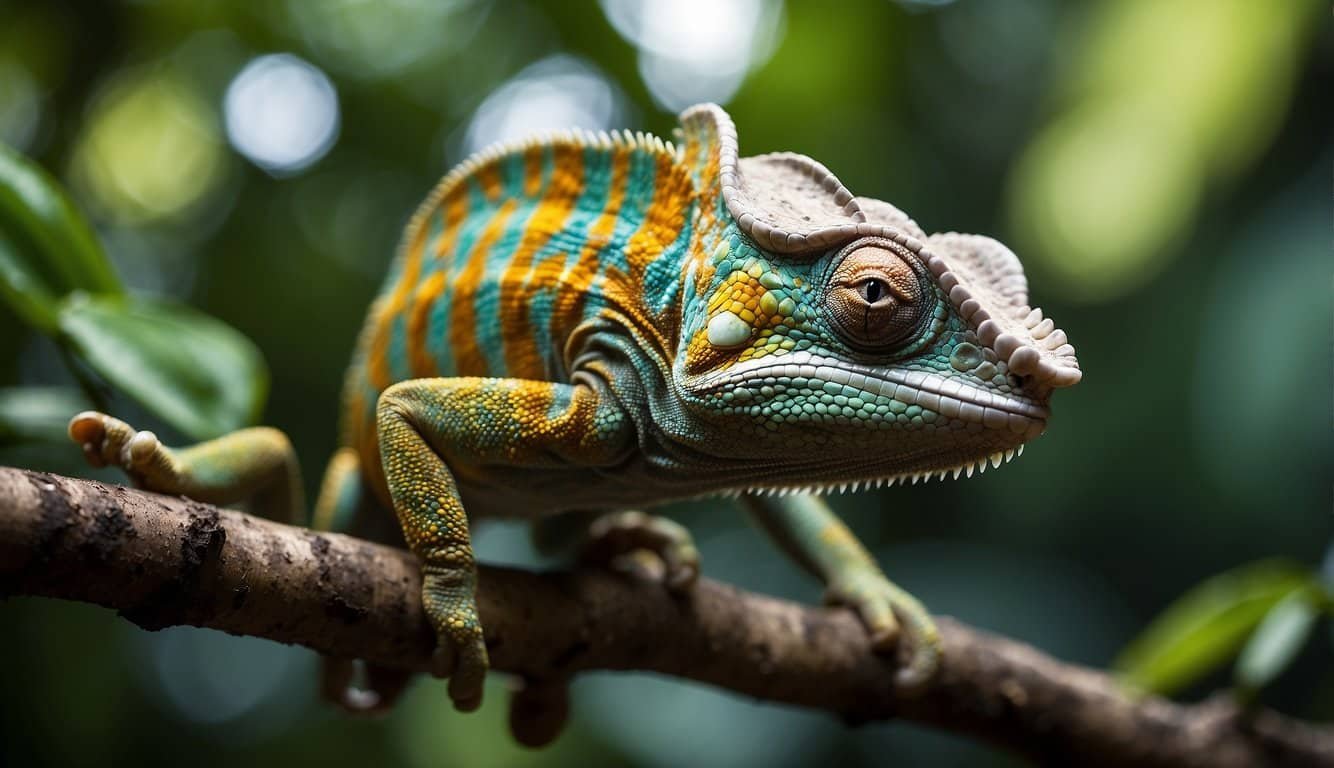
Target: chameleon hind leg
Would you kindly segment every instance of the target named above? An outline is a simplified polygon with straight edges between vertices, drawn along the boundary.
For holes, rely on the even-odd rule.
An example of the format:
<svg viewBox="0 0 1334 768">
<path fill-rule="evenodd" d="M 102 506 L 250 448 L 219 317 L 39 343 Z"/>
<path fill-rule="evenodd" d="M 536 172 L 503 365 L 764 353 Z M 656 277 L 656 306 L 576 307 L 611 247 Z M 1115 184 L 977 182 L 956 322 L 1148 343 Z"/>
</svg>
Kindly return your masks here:
<svg viewBox="0 0 1334 768">
<path fill-rule="evenodd" d="M 581 562 L 631 572 L 660 581 L 669 590 L 679 593 L 688 589 L 697 581 L 700 569 L 699 553 L 688 530 L 676 521 L 634 510 L 605 513 L 575 511 L 538 519 L 533 526 L 533 536 L 536 547 L 545 554 L 571 550 L 577 551 Z"/>
<path fill-rule="evenodd" d="M 688 590 L 697 580 L 699 572 L 699 554 L 687 529 L 674 521 L 635 510 L 603 513 L 579 510 L 541 518 L 532 523 L 533 544 L 543 555 L 577 551 L 581 562 L 632 573 L 661 583 L 665 588 L 678 593 Z M 511 694 L 509 723 L 516 741 L 528 747 L 540 747 L 553 741 L 563 728 L 569 709 L 568 678 L 558 677 L 553 679 L 523 679 Z"/>
<path fill-rule="evenodd" d="M 351 714 L 380 714 L 392 708 L 407 686 L 413 675 L 410 671 L 366 663 L 359 665 L 355 659 L 325 656 L 322 660 L 320 690 L 321 697 Z M 361 509 L 374 502 L 373 497 L 366 492 L 358 452 L 350 446 L 337 450 L 327 465 L 311 519 L 311 528 L 316 530 L 346 532 L 354 525 Z M 362 673 L 358 681 L 358 670 Z"/>
<path fill-rule="evenodd" d="M 268 518 L 294 523 L 303 523 L 304 503 L 299 465 L 289 440 L 281 431 L 266 427 L 244 429 L 184 448 L 167 448 L 152 432 L 136 430 L 123 421 L 96 411 L 85 411 L 72 418 L 68 431 L 72 440 L 82 446 L 86 460 L 95 467 L 114 465 L 122 467 L 136 487 L 161 493 L 185 495 L 203 502 L 221 505 L 248 502 L 254 512 Z"/>
<path fill-rule="evenodd" d="M 407 544 L 423 561 L 423 605 L 438 637 L 432 673 L 449 679 L 449 694 L 457 709 L 468 711 L 480 706 L 488 658 L 475 600 L 477 573 L 468 527 L 455 472 L 480 467 L 551 469 L 608 465 L 622 458 L 633 447 L 631 426 L 619 407 L 597 382 L 566 384 L 508 379 L 443 378 L 410 380 L 393 385 L 381 395 L 377 405 L 377 426 L 384 474 Z"/>
<path fill-rule="evenodd" d="M 867 627 L 876 651 L 888 651 L 896 646 L 902 626 L 909 655 L 906 663 L 896 673 L 896 684 L 908 690 L 919 688 L 929 681 L 938 669 L 941 650 L 938 632 L 928 612 L 917 599 L 887 579 L 869 553 L 822 499 L 808 495 L 773 497 L 745 495 L 742 502 L 757 521 L 792 558 L 826 583 L 826 602 L 848 606 L 856 610 Z"/>
</svg>

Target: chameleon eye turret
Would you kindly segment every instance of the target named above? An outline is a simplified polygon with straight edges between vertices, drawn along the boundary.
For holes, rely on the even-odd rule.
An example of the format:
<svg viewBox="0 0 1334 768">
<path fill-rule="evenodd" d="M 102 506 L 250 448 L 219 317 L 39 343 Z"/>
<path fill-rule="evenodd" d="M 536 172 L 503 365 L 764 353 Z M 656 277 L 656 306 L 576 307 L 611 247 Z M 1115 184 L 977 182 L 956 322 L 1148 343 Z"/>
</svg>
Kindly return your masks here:
<svg viewBox="0 0 1334 768">
<path fill-rule="evenodd" d="M 870 352 L 890 352 L 918 337 L 931 317 L 936 297 L 927 277 L 926 269 L 916 257 L 898 244 L 882 238 L 868 238 L 852 243 L 834 261 L 824 297 L 824 308 L 838 330 L 853 347 Z"/>
</svg>

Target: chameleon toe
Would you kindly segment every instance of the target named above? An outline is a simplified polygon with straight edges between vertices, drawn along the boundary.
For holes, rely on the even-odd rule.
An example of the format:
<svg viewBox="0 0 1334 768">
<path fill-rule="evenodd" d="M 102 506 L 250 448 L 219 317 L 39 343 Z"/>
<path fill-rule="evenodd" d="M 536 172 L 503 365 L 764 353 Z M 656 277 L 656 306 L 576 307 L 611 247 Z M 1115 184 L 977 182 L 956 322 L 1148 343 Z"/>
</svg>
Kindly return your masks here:
<svg viewBox="0 0 1334 768">
<path fill-rule="evenodd" d="M 938 673 L 942 657 L 939 638 L 933 625 L 929 633 L 921 635 L 914 633 L 910 641 L 909 658 L 895 673 L 895 687 L 905 693 L 911 694 L 920 692 L 928 686 Z"/>
<path fill-rule="evenodd" d="M 138 431 L 130 440 L 126 447 L 127 461 L 128 466 L 140 465 L 148 461 L 157 451 L 160 444 L 156 435 L 150 431 Z"/>
<path fill-rule="evenodd" d="M 675 521 L 633 510 L 603 515 L 590 526 L 581 559 L 585 562 L 602 566 L 647 573 L 660 573 L 658 579 L 668 590 L 679 593 L 687 590 L 697 581 L 700 569 L 699 553 L 688 530 Z M 655 555 L 660 563 L 659 569 L 630 567 L 639 564 L 626 556 L 637 554 Z"/>
<path fill-rule="evenodd" d="M 71 418 L 68 427 L 68 436 L 76 443 L 84 445 L 97 443 L 101 441 L 105 432 L 103 425 L 103 415 L 95 411 L 84 411 Z"/>
<path fill-rule="evenodd" d="M 569 715 L 569 692 L 567 680 L 537 681 L 524 679 L 511 693 L 509 716 L 510 730 L 516 741 L 524 746 L 532 748 L 544 746 L 554 741 L 563 729 Z"/>
</svg>

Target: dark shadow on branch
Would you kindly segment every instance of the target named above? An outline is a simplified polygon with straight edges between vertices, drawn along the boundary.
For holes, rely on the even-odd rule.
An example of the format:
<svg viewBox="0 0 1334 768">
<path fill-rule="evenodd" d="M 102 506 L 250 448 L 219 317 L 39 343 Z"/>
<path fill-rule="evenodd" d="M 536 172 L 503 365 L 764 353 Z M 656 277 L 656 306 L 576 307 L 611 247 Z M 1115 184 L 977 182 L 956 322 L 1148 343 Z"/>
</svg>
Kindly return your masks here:
<svg viewBox="0 0 1334 768">
<path fill-rule="evenodd" d="M 862 627 L 850 612 L 801 606 L 703 580 L 687 598 L 675 598 L 654 584 L 596 571 L 537 573 L 483 566 L 478 599 L 494 668 L 536 680 L 558 680 L 588 669 L 647 670 L 719 686 L 757 698 L 827 711 L 854 723 L 898 717 L 971 736 L 1050 764 L 1093 766 L 1334 766 L 1334 731 L 1267 712 L 1241 713 L 1225 697 L 1190 706 L 1128 695 L 1103 673 L 1055 661 L 1031 647 L 942 618 L 946 662 L 936 682 L 919 695 L 908 697 L 895 692 L 891 664 L 870 652 Z M 303 645 L 321 652 L 415 670 L 426 670 L 432 639 L 420 609 L 417 561 L 404 551 L 336 534 L 319 534 L 194 502 L 47 474 L 0 468 L 0 595 L 41 595 L 105 605 L 148 630 L 183 623 Z"/>
</svg>

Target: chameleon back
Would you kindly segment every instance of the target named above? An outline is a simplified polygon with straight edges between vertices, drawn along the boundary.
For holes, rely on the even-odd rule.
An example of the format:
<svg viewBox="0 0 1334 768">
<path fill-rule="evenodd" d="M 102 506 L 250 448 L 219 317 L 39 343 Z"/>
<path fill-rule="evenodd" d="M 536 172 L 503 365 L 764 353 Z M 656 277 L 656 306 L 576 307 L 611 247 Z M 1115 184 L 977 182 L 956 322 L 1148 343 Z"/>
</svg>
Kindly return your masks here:
<svg viewBox="0 0 1334 768">
<path fill-rule="evenodd" d="M 366 320 L 344 386 L 343 443 L 357 449 L 364 473 L 385 499 L 375 424 L 375 406 L 380 393 L 396 382 L 416 378 L 480 376 L 566 382 L 581 330 L 596 320 L 617 322 L 670 359 L 679 325 L 680 275 L 689 240 L 693 187 L 675 148 L 655 137 L 626 133 L 618 135 L 569 135 L 484 151 L 452 170 L 422 204 L 408 226 L 394 264 Z"/>
</svg>

